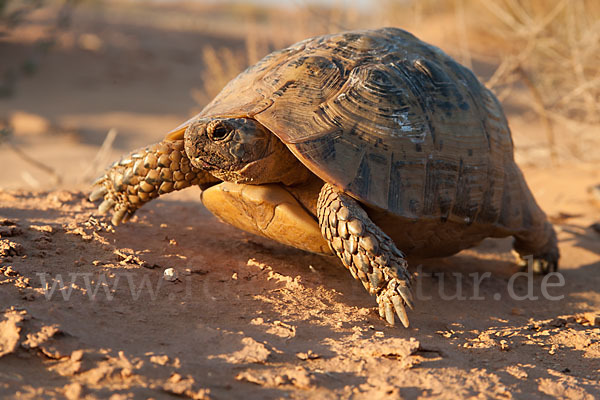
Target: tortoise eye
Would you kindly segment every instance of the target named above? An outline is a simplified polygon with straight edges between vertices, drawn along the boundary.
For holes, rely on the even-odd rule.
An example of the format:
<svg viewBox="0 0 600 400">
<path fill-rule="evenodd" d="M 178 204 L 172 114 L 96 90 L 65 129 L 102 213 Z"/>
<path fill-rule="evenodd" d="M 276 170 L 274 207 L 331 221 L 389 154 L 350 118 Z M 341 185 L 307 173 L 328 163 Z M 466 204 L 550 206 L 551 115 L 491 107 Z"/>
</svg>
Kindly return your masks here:
<svg viewBox="0 0 600 400">
<path fill-rule="evenodd" d="M 230 131 L 227 127 L 221 124 L 216 124 L 218 125 L 213 126 L 208 129 L 208 133 L 210 138 L 215 141 L 217 141 L 225 139 L 228 135 Z"/>
</svg>

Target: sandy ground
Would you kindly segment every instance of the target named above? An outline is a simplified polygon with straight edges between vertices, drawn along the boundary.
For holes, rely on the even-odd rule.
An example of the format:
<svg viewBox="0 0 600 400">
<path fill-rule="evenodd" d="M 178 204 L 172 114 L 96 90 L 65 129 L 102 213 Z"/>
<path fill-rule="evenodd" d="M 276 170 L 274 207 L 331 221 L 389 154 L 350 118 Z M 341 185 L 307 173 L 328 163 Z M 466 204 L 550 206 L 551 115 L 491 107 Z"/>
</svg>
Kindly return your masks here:
<svg viewBox="0 0 600 400">
<path fill-rule="evenodd" d="M 192 93 L 201 86 L 199 47 L 207 43 L 243 48 L 244 41 L 238 37 L 108 23 L 106 15 L 81 14 L 71 32 L 60 37 L 59 46 L 46 56 L 36 76 L 19 81 L 15 96 L 0 100 L 0 116 L 15 126 L 14 142 L 30 156 L 51 166 L 63 180 L 57 187 L 51 176 L 24 161 L 9 146 L 1 146 L 0 201 L 0 397 L 27 398 L 287 398 L 552 398 L 591 399 L 600 397 L 600 234 L 592 229 L 600 210 L 588 188 L 600 182 L 597 164 L 571 161 L 543 169 L 545 152 L 534 144 L 544 141 L 538 123 L 523 113 L 510 114 L 519 156 L 532 191 L 555 224 L 560 241 L 562 285 L 551 286 L 544 297 L 542 277 L 512 279 L 518 269 L 510 254 L 511 240 L 487 240 L 477 247 L 446 259 L 411 263 L 416 276 L 416 310 L 410 313 L 411 328 L 391 327 L 378 318 L 374 301 L 335 259 L 305 253 L 240 231 L 218 221 L 200 205 L 196 188 L 163 197 L 140 210 L 130 223 L 114 229 L 87 199 L 90 179 L 109 161 L 134 148 L 157 140 L 198 108 Z M 12 59 L 31 51 L 36 32 L 35 24 L 23 31 L 19 39 L 0 43 L 0 59 Z M 107 131 L 114 127 L 119 133 L 111 148 L 97 156 Z M 81 38 L 92 31 L 102 40 L 100 48 Z M 538 299 L 511 299 L 510 290 L 522 298 L 529 292 Z M 176 280 L 165 279 L 164 270 L 174 268 Z M 475 286 L 473 276 L 486 276 Z"/>
</svg>

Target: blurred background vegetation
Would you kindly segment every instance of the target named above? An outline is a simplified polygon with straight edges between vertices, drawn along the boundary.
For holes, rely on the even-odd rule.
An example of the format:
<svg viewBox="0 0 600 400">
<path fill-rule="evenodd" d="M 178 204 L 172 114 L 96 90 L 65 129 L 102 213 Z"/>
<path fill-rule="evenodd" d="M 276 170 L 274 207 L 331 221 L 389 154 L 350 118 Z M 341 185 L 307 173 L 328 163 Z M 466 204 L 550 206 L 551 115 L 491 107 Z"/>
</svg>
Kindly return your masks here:
<svg viewBox="0 0 600 400">
<path fill-rule="evenodd" d="M 37 143 L 28 135 L 19 133 L 36 128 L 54 134 L 51 143 L 68 139 L 71 146 L 82 144 L 73 152 L 86 155 L 79 162 L 86 173 L 72 181 L 82 181 L 103 167 L 109 158 L 135 147 L 157 140 L 179 121 L 199 111 L 231 78 L 270 52 L 311 36 L 354 29 L 394 26 L 402 28 L 439 47 L 473 70 L 498 96 L 504 105 L 512 127 L 519 162 L 539 165 L 600 161 L 600 110 L 600 2 L 596 0 L 388 0 L 357 1 L 263 0 L 258 1 L 82 0 L 0 0 L 0 116 L 6 131 L 15 132 L 14 143 L 30 150 Z M 52 165 L 51 146 L 37 152 Z M 112 127 L 119 131 L 119 137 L 108 140 L 107 133 Z M 98 157 L 98 148 L 104 143 L 104 152 Z M 34 149 L 32 158 L 40 159 Z M 87 165 L 94 158 L 94 168 Z"/>
<path fill-rule="evenodd" d="M 53 22 L 46 27 L 46 34 L 36 40 L 30 52 L 21 59 L 7 58 L 3 60 L 2 73 L 0 84 L 0 97 L 7 97 L 14 94 L 15 87 L 20 78 L 29 76 L 35 73 L 44 54 L 50 50 L 60 32 L 68 29 L 70 24 L 71 12 L 78 0 L 67 0 L 60 7 Z M 48 1 L 42 0 L 0 0 L 0 33 L 2 37 L 8 36 L 16 30 L 19 25 L 26 24 L 32 13 L 48 5 Z"/>
</svg>

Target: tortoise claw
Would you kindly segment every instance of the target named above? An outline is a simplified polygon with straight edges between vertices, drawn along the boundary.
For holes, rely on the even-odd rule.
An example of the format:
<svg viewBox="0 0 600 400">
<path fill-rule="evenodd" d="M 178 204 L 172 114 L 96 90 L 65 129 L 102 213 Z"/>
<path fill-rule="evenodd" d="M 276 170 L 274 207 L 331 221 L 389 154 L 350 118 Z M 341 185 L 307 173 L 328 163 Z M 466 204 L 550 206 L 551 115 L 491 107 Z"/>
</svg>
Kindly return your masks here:
<svg viewBox="0 0 600 400">
<path fill-rule="evenodd" d="M 107 179 L 107 175 L 105 174 L 96 179 L 92 184 L 92 186 L 98 186 L 100 185 Z"/>
<path fill-rule="evenodd" d="M 384 302 L 385 314 L 385 318 L 387 322 L 391 325 L 395 325 L 394 309 L 392 305 L 389 301 Z"/>
<path fill-rule="evenodd" d="M 409 322 L 408 317 L 406 313 L 405 307 L 403 306 L 402 301 L 399 296 L 392 296 L 392 302 L 397 315 L 404 327 L 407 328 L 409 327 Z M 411 308 L 412 310 L 412 306 L 408 306 Z"/>
<path fill-rule="evenodd" d="M 412 310 L 414 309 L 413 295 L 409 287 L 404 285 L 398 285 L 396 288 L 397 291 L 406 305 Z"/>
<path fill-rule="evenodd" d="M 113 215 L 111 221 L 112 224 L 116 226 L 120 224 L 124 219 L 127 213 L 127 209 L 125 207 L 118 209 Z"/>
<path fill-rule="evenodd" d="M 534 274 L 544 275 L 549 273 L 552 272 L 556 272 L 557 270 L 557 264 L 545 259 L 534 259 L 533 262 L 533 266 L 532 264 Z"/>
<path fill-rule="evenodd" d="M 109 198 L 103 201 L 98 208 L 98 211 L 102 214 L 104 214 L 115 206 L 116 202 L 113 200 Z"/>
<path fill-rule="evenodd" d="M 539 275 L 543 275 L 554 272 L 557 272 L 558 268 L 558 255 L 554 253 L 549 253 L 547 254 L 538 255 L 531 257 L 533 256 L 528 256 L 522 257 L 517 254 L 518 258 L 517 263 L 523 271 L 528 271 L 531 267 L 531 271 L 535 274 Z"/>
<path fill-rule="evenodd" d="M 108 193 L 108 189 L 103 186 L 101 186 L 97 188 L 90 194 L 89 199 L 92 202 L 94 202 L 101 199 L 102 198 Z"/>
<path fill-rule="evenodd" d="M 412 294 L 410 294 L 410 289 L 402 282 L 395 278 L 392 278 L 389 282 L 386 288 L 381 291 L 377 298 L 377 302 L 379 305 L 380 315 L 385 318 L 387 322 L 393 325 L 395 324 L 394 317 L 394 311 L 405 328 L 409 328 L 409 320 L 407 315 L 405 305 L 412 309 Z"/>
</svg>

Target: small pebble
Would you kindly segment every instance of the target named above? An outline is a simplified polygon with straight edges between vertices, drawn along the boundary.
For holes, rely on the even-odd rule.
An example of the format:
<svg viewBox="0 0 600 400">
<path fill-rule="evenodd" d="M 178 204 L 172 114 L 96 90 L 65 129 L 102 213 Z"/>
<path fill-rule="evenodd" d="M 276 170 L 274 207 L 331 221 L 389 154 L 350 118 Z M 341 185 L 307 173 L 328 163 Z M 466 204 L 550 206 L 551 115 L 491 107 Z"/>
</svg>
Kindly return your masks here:
<svg viewBox="0 0 600 400">
<path fill-rule="evenodd" d="M 599 326 L 600 324 L 600 314 L 593 312 L 588 312 L 584 314 L 584 317 L 591 326 Z"/>
<path fill-rule="evenodd" d="M 310 360 L 319 359 L 321 356 L 315 353 L 311 350 L 308 350 L 306 353 L 302 352 L 296 353 L 296 357 L 300 359 L 301 360 L 305 360 L 303 361 Z"/>
<path fill-rule="evenodd" d="M 164 270 L 163 277 L 166 281 L 174 282 L 177 278 L 177 275 L 175 270 L 172 268 L 168 268 Z"/>
</svg>

